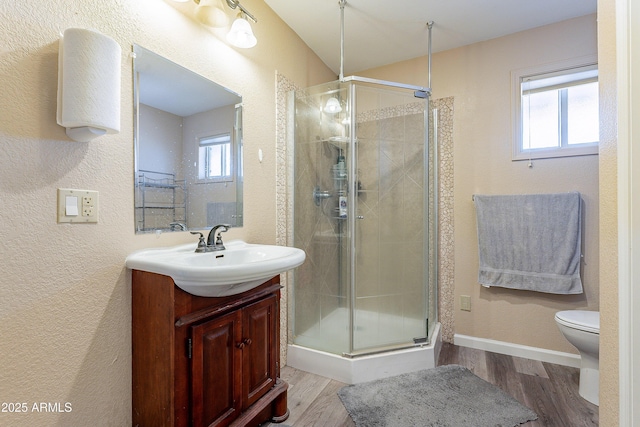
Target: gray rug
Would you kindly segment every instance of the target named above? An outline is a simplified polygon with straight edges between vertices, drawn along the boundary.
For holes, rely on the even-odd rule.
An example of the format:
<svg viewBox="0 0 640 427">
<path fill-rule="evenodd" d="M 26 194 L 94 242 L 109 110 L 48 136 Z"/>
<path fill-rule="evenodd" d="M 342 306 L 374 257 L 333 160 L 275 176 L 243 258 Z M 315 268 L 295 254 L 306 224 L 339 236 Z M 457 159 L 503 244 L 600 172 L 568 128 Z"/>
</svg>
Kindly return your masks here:
<svg viewBox="0 0 640 427">
<path fill-rule="evenodd" d="M 538 418 L 535 413 L 498 388 L 475 375 L 467 369 L 458 365 L 448 365 L 379 380 L 344 387 L 337 393 L 357 427 L 513 427 Z"/>
</svg>

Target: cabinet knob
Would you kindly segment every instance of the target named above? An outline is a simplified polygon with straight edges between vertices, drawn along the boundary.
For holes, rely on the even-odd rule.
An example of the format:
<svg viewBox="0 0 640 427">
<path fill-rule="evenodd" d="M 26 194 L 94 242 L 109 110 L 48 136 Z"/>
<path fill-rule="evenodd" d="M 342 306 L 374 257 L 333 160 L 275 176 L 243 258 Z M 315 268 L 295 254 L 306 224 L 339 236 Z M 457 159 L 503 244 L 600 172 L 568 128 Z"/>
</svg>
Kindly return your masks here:
<svg viewBox="0 0 640 427">
<path fill-rule="evenodd" d="M 240 342 L 236 344 L 236 347 L 240 349 L 243 349 L 245 345 L 244 342 Z"/>
</svg>

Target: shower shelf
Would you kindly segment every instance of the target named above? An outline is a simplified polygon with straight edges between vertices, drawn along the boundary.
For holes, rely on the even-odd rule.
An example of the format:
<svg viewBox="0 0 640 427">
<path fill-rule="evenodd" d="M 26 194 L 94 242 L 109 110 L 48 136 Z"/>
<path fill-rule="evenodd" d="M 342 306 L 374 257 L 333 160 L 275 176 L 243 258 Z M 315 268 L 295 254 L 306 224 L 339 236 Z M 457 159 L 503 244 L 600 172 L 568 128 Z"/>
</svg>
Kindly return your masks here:
<svg viewBox="0 0 640 427">
<path fill-rule="evenodd" d="M 178 180 L 173 173 L 145 170 L 139 170 L 136 182 L 136 199 L 140 203 L 135 205 L 136 213 L 136 231 L 152 231 L 160 229 L 170 229 L 169 223 L 174 222 L 186 223 L 186 213 L 188 189 L 185 180 Z"/>
<path fill-rule="evenodd" d="M 333 210 L 333 214 L 331 217 L 331 219 L 341 220 L 345 220 L 349 217 L 345 216 L 346 217 L 340 217 L 339 214 L 339 208 L 334 208 Z"/>
</svg>

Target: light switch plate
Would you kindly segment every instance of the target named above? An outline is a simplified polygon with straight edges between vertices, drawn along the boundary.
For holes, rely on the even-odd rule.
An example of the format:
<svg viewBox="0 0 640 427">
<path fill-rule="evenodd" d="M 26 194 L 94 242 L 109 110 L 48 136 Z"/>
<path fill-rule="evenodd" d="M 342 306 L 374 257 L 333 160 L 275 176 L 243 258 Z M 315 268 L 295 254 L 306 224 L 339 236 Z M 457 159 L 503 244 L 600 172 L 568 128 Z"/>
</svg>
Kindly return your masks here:
<svg viewBox="0 0 640 427">
<path fill-rule="evenodd" d="M 98 223 L 98 191 L 74 189 L 68 189 L 60 188 L 58 191 L 57 223 Z M 74 204 L 76 205 L 74 210 Z"/>
</svg>

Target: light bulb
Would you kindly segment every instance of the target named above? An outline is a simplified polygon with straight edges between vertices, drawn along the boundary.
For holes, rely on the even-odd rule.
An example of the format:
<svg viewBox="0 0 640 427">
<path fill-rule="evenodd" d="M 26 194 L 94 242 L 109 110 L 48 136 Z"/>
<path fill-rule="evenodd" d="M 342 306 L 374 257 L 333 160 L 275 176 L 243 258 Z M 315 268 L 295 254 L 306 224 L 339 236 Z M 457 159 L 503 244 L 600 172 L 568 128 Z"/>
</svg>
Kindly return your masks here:
<svg viewBox="0 0 640 427">
<path fill-rule="evenodd" d="M 240 15 L 233 23 L 229 32 L 227 35 L 227 41 L 234 46 L 241 48 L 249 48 L 253 47 L 257 44 L 257 40 L 253 33 L 250 23 Z"/>
<path fill-rule="evenodd" d="M 226 26 L 229 21 L 228 17 L 224 10 L 222 3 L 218 0 L 201 0 L 195 11 L 195 16 L 201 23 L 210 27 L 218 28 Z"/>
<path fill-rule="evenodd" d="M 323 110 L 326 113 L 330 114 L 334 114 L 338 113 L 342 111 L 342 108 L 337 98 L 333 97 L 332 97 L 327 100 L 327 102 Z"/>
</svg>

